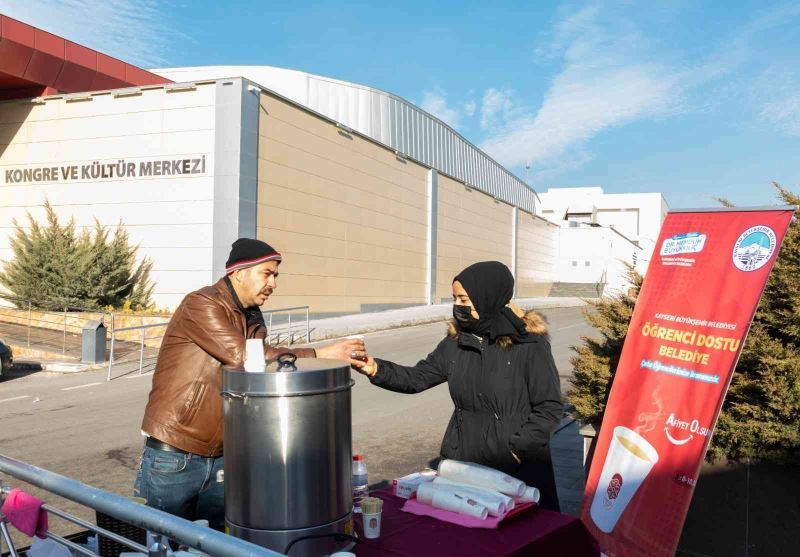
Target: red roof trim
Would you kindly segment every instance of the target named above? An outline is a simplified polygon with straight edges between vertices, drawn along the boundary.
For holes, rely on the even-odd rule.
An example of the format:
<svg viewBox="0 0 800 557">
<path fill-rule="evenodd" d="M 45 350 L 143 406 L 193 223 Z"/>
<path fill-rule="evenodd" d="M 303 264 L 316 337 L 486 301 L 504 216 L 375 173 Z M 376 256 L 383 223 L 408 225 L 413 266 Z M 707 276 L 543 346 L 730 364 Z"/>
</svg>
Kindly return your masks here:
<svg viewBox="0 0 800 557">
<path fill-rule="evenodd" d="M 28 97 L 37 94 L 49 94 L 55 92 L 74 93 L 126 87 L 171 83 L 172 81 L 79 44 L 60 37 L 4 15 L 0 14 L 0 73 L 16 78 L 18 82 L 6 81 L 0 89 L 0 99 Z"/>
</svg>

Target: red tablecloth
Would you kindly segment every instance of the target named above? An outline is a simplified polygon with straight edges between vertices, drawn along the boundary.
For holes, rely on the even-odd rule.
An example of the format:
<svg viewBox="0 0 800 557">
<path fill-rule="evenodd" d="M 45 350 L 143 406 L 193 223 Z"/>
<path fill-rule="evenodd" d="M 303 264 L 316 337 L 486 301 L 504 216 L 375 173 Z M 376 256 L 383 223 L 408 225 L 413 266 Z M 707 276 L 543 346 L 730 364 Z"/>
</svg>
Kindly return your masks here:
<svg viewBox="0 0 800 557">
<path fill-rule="evenodd" d="M 380 538 L 373 540 L 364 539 L 360 515 L 356 515 L 356 528 L 361 541 L 353 551 L 360 557 L 381 556 L 423 557 L 428 556 L 442 557 L 499 556 L 517 557 L 528 556 L 544 557 L 549 556 L 596 557 L 600 554 L 594 540 L 578 518 L 542 509 L 534 509 L 504 521 L 497 530 L 468 528 L 443 522 L 432 518 L 405 513 L 400 510 L 405 500 L 392 496 L 390 488 L 369 494 L 384 501 Z"/>
</svg>

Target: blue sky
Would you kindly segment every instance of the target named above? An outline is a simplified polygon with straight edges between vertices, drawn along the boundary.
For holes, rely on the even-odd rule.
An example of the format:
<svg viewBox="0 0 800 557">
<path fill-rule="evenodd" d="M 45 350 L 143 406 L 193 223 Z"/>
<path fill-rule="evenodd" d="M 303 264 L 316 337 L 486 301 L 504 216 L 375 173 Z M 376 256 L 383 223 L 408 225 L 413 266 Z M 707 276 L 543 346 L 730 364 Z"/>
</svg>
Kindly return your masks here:
<svg viewBox="0 0 800 557">
<path fill-rule="evenodd" d="M 559 186 L 601 186 L 608 192 L 662 192 L 673 208 L 714 204 L 710 196 L 725 196 L 744 206 L 775 203 L 771 179 L 800 192 L 800 4 L 785 2 L 686 1 L 658 2 L 358 2 L 178 1 L 104 0 L 0 0 L 1 12 L 144 67 L 238 64 L 269 65 L 291 68 L 369 85 L 402 96 L 440 117 L 540 191 Z"/>
</svg>

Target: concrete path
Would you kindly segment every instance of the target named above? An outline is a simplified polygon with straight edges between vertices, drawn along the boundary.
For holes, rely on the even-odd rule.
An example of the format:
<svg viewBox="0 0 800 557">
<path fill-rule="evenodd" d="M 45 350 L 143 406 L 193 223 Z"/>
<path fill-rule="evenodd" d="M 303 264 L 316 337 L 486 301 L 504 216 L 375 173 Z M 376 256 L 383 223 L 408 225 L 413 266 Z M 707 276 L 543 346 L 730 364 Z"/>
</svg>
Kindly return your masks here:
<svg viewBox="0 0 800 557">
<path fill-rule="evenodd" d="M 438 304 L 427 306 L 417 306 L 400 309 L 311 320 L 309 324 L 310 340 L 305 339 L 305 322 L 294 321 L 291 331 L 298 342 L 315 342 L 352 335 L 369 333 L 431 323 L 443 322 L 452 318 L 452 304 Z M 16 360 L 40 365 L 46 371 L 71 372 L 101 369 L 104 365 L 80 365 L 81 347 L 81 335 L 73 332 L 27 326 L 0 321 L 0 339 L 12 346 Z M 515 299 L 520 308 L 542 310 L 546 309 L 582 307 L 587 303 L 579 298 L 543 298 Z M 139 358 L 139 343 L 116 340 L 115 361 L 122 363 Z M 288 338 L 286 324 L 276 322 L 270 338 L 277 334 L 282 344 Z M 158 349 L 146 348 L 145 359 L 155 357 Z"/>
<path fill-rule="evenodd" d="M 452 317 L 452 304 L 437 304 L 426 306 L 416 306 L 407 308 L 371 313 L 356 314 L 338 317 L 310 320 L 311 341 L 316 341 L 392 329 L 409 326 L 446 321 Z M 521 309 L 546 309 L 580 307 L 586 306 L 586 302 L 580 298 L 561 298 L 542 297 L 518 299 L 514 301 Z"/>
</svg>

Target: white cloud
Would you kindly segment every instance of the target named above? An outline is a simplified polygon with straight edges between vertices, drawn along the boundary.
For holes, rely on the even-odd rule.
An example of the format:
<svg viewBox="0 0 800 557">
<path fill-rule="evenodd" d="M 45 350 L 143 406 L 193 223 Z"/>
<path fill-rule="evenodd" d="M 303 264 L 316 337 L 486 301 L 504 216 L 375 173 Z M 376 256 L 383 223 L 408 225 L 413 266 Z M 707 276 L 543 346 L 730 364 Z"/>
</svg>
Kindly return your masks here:
<svg viewBox="0 0 800 557">
<path fill-rule="evenodd" d="M 606 66 L 593 72 L 581 67 L 569 67 L 556 78 L 546 95 L 543 104 L 536 114 L 527 113 L 511 120 L 484 143 L 483 148 L 505 165 L 514 166 L 529 162 L 535 167 L 551 162 L 571 148 L 578 147 L 605 129 L 626 124 L 638 119 L 664 114 L 678 109 L 677 99 L 680 95 L 680 85 L 664 69 L 656 65 L 641 64 L 621 67 Z"/>
<path fill-rule="evenodd" d="M 463 112 L 467 117 L 471 117 L 475 114 L 477 109 L 477 105 L 476 101 L 471 99 L 471 100 L 464 102 L 461 104 Z"/>
<path fill-rule="evenodd" d="M 533 179 L 549 179 L 583 164 L 592 158 L 587 149 L 588 142 L 605 131 L 637 121 L 667 117 L 680 113 L 714 110 L 721 92 L 730 97 L 741 97 L 749 87 L 731 82 L 739 70 L 764 62 L 755 45 L 769 39 L 770 32 L 776 27 L 791 25 L 800 15 L 800 5 L 779 7 L 735 29 L 704 57 L 680 62 L 683 52 L 666 49 L 655 43 L 612 5 L 595 2 L 571 12 L 562 12 L 562 17 L 534 50 L 536 57 L 548 61 L 561 60 L 561 67 L 549 85 L 540 107 L 526 105 L 491 88 L 485 93 L 481 125 L 489 132 L 481 147 L 506 166 L 517 167 L 530 163 Z M 786 66 L 764 78 L 749 107 L 755 106 L 759 117 L 789 135 L 800 135 L 800 80 L 787 78 Z"/>
<path fill-rule="evenodd" d="M 534 53 L 537 58 L 544 59 L 552 59 L 561 55 L 567 43 L 572 40 L 574 36 L 580 33 L 593 30 L 595 27 L 595 18 L 598 16 L 600 8 L 598 4 L 588 4 L 573 14 L 568 14 L 555 25 L 549 37 L 547 37 L 534 49 Z"/>
<path fill-rule="evenodd" d="M 514 110 L 513 92 L 508 89 L 501 89 L 491 88 L 485 91 L 482 101 L 480 127 L 484 130 L 495 128 L 498 124 L 498 115 L 502 123 L 507 122 L 511 117 Z"/>
<path fill-rule="evenodd" d="M 452 127 L 457 129 L 460 125 L 461 113 L 455 108 L 448 106 L 445 92 L 440 88 L 436 87 L 433 91 L 425 91 L 420 106 L 422 109 L 443 121 Z"/>
<path fill-rule="evenodd" d="M 800 136 L 800 92 L 799 92 L 765 103 L 760 114 L 763 119 L 771 123 L 786 135 L 793 136 Z"/>
<path fill-rule="evenodd" d="M 168 65 L 167 52 L 171 51 L 175 41 L 187 38 L 165 22 L 166 18 L 162 11 L 162 4 L 154 0 L 34 0 L 16 1 L 0 0 L 0 12 L 6 15 L 130 63 L 145 67 L 156 67 Z"/>
<path fill-rule="evenodd" d="M 598 7 L 590 5 L 556 25 L 551 39 L 542 51 L 550 53 L 559 48 L 564 62 L 561 71 L 553 80 L 538 110 L 514 106 L 508 94 L 494 89 L 487 90 L 484 100 L 482 127 L 492 130 L 482 147 L 506 166 L 519 166 L 530 162 L 535 176 L 551 175 L 558 169 L 575 168 L 591 158 L 583 149 L 586 142 L 605 130 L 642 119 L 671 114 L 681 110 L 684 82 L 688 77 L 684 69 L 674 69 L 659 63 L 642 61 L 640 53 L 646 49 L 646 41 L 632 24 L 620 18 L 614 18 L 612 23 L 600 24 Z M 505 113 L 505 121 L 495 128 L 491 127 L 497 113 Z"/>
<path fill-rule="evenodd" d="M 760 119 L 787 136 L 800 136 L 800 81 L 793 70 L 779 64 L 773 64 L 759 75 L 754 81 L 752 88 L 755 101 L 759 104 L 760 110 L 758 115 Z"/>
<path fill-rule="evenodd" d="M 798 75 L 796 62 L 791 59 L 780 59 L 770 55 L 772 62 L 755 76 L 749 76 L 750 90 L 749 100 L 758 107 L 757 115 L 760 121 L 765 123 L 779 132 L 792 137 L 800 137 L 800 75 Z M 800 5 L 790 5 L 769 12 L 756 19 L 745 28 L 739 40 L 743 45 L 753 41 L 757 34 L 761 34 L 768 40 L 773 40 L 774 29 L 783 26 L 796 26 L 795 20 L 800 18 Z"/>
</svg>

